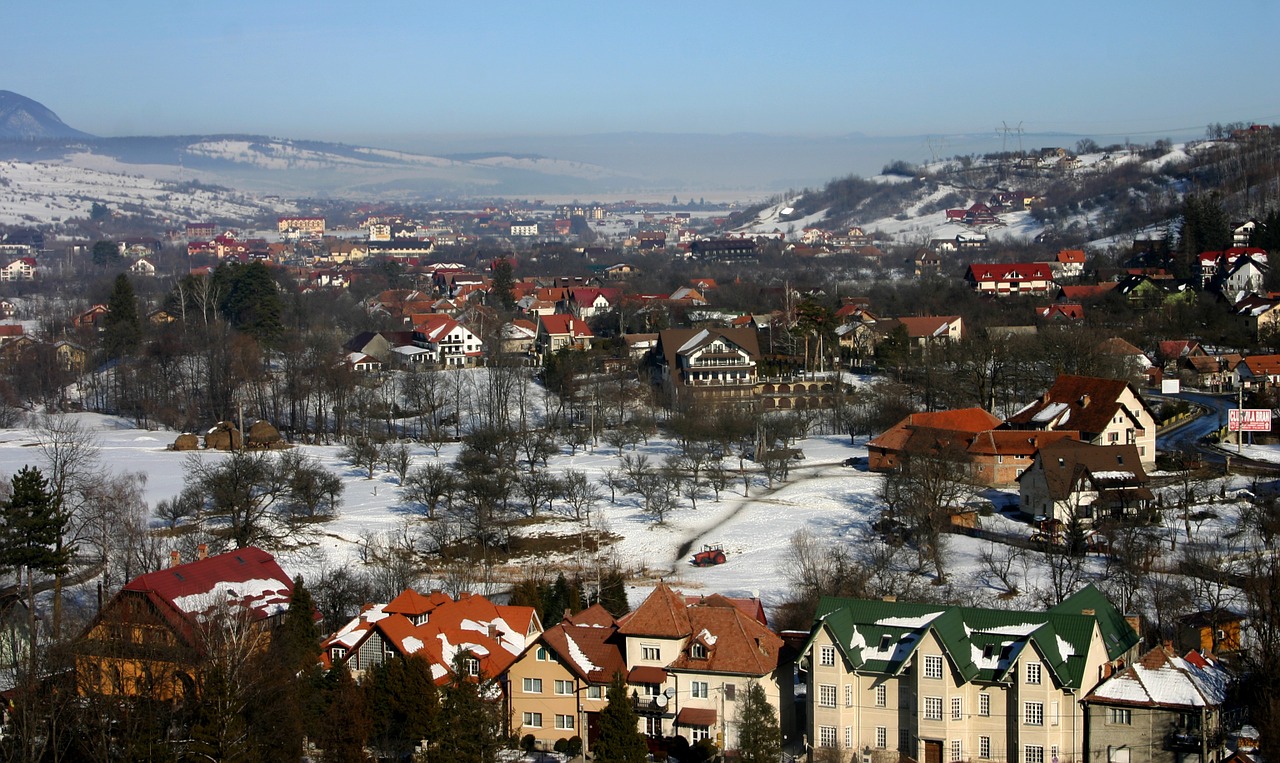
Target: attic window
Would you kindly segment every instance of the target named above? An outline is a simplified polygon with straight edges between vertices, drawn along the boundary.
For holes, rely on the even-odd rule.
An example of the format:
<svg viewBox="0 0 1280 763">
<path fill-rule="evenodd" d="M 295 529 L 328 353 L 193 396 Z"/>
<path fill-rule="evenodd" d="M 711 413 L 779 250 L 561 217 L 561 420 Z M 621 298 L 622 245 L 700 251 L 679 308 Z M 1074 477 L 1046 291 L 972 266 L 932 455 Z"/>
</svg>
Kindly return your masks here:
<svg viewBox="0 0 1280 763">
<path fill-rule="evenodd" d="M 1058 463 L 1060 467 L 1065 466 L 1065 460 L 1062 456 L 1058 458 Z"/>
<path fill-rule="evenodd" d="M 1013 649 L 1013 644 L 1006 644 L 1002 649 L 1000 655 L 1000 659 L 1007 659 L 1011 653 Z"/>
<path fill-rule="evenodd" d="M 706 659 L 707 655 L 705 644 L 699 643 L 692 643 L 690 650 L 690 657 L 693 659 L 700 659 L 698 660 Z"/>
<path fill-rule="evenodd" d="M 1119 465 L 1123 465 L 1123 455 L 1117 455 L 1117 462 Z"/>
<path fill-rule="evenodd" d="M 892 642 L 892 636 L 888 634 L 882 635 L 879 647 L 882 650 L 887 649 Z"/>
<path fill-rule="evenodd" d="M 994 645 L 990 644 L 986 644 L 983 649 L 983 655 L 984 659 L 990 659 L 994 652 Z"/>
</svg>

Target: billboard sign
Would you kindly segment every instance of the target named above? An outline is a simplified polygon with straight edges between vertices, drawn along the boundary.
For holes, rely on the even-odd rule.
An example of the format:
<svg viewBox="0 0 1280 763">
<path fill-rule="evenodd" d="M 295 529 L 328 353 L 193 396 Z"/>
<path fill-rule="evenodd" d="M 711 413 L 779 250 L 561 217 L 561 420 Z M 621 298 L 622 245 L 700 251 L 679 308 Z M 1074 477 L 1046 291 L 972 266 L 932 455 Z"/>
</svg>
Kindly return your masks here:
<svg viewBox="0 0 1280 763">
<path fill-rule="evenodd" d="M 1271 432 L 1271 421 L 1272 411 L 1268 409 L 1233 409 L 1228 411 L 1228 430 L 1235 432 Z"/>
</svg>

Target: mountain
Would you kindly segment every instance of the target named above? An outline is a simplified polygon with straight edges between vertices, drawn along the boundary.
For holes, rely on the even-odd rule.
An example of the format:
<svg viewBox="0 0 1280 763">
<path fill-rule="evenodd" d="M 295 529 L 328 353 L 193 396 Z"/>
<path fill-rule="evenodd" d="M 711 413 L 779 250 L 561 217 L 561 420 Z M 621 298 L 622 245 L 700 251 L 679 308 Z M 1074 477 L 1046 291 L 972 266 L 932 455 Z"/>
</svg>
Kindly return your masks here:
<svg viewBox="0 0 1280 763">
<path fill-rule="evenodd" d="M 93 136 L 66 125 L 53 111 L 38 102 L 19 94 L 0 89 L 0 139 L 13 140 L 68 139 L 89 138 Z"/>
</svg>

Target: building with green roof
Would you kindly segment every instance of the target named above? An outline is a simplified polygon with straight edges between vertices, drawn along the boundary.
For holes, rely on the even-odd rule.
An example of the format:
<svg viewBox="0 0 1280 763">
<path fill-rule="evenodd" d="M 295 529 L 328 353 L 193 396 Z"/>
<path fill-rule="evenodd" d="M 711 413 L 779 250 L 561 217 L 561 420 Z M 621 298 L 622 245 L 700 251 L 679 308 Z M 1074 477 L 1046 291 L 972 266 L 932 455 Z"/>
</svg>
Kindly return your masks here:
<svg viewBox="0 0 1280 763">
<path fill-rule="evenodd" d="M 1133 626 L 1092 584 L 1047 611 L 1034 612 L 829 597 L 820 601 L 811 633 L 802 652 L 801 669 L 806 674 L 808 738 L 813 747 L 859 750 L 864 763 L 894 763 L 903 756 L 929 763 L 972 761 L 1000 763 L 1083 763 L 1084 721 L 1078 700 L 1135 654 L 1140 639 Z"/>
</svg>

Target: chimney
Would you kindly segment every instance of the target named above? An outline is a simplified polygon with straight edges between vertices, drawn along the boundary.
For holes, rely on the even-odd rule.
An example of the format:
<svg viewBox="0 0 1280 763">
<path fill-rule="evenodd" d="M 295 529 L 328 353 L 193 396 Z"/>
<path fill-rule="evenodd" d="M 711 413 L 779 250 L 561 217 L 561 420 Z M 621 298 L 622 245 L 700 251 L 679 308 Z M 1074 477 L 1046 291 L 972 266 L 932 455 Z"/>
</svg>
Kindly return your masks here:
<svg viewBox="0 0 1280 763">
<path fill-rule="evenodd" d="M 897 599 L 896 595 L 886 595 L 882 597 L 882 601 L 889 602 L 896 602 Z"/>
<path fill-rule="evenodd" d="M 208 547 L 206 543 L 202 543 L 197 545 L 197 560 L 203 560 L 207 558 L 208 554 Z"/>
<path fill-rule="evenodd" d="M 181 556 L 179 550 L 172 550 L 170 554 L 170 561 L 169 566 L 174 567 L 178 566 L 181 562 Z"/>
<path fill-rule="evenodd" d="M 487 625 L 487 634 L 490 639 L 497 639 L 498 633 L 496 625 L 491 623 Z"/>
<path fill-rule="evenodd" d="M 1087 394 L 1083 394 L 1080 399 L 1080 404 L 1082 408 L 1087 407 L 1090 402 L 1090 396 Z"/>
<path fill-rule="evenodd" d="M 1141 614 L 1129 614 L 1124 614 L 1124 618 L 1133 630 L 1140 636 L 1142 635 L 1142 618 Z"/>
</svg>

